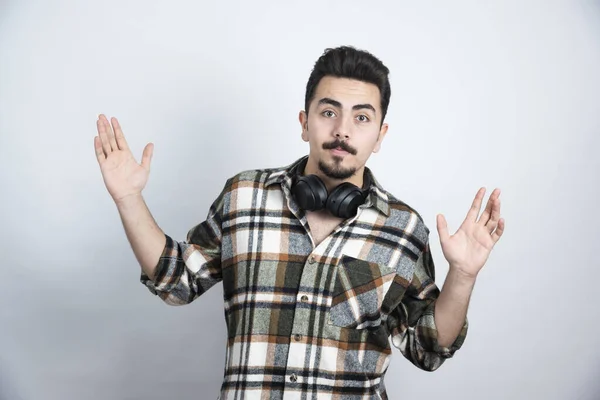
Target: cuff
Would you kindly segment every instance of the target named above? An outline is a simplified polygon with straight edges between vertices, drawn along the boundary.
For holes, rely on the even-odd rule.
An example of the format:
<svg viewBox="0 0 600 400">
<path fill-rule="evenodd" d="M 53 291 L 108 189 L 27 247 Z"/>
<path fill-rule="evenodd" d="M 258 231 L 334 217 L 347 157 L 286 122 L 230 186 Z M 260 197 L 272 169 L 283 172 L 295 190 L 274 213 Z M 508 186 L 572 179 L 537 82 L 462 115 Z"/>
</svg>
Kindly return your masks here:
<svg viewBox="0 0 600 400">
<path fill-rule="evenodd" d="M 169 282 L 169 274 L 167 274 L 170 266 L 170 261 L 173 257 L 177 257 L 178 244 L 171 237 L 165 234 L 166 242 L 155 268 L 155 279 L 153 280 L 142 270 L 140 274 L 140 282 L 147 287 L 150 292 L 156 295 L 160 292 L 164 292 L 169 290 L 173 286 L 173 282 Z"/>
<path fill-rule="evenodd" d="M 417 328 L 417 341 L 425 351 L 435 353 L 445 359 L 452 358 L 455 352 L 461 348 L 465 340 L 468 329 L 468 319 L 466 319 L 459 334 L 450 347 L 441 346 L 438 341 L 438 331 L 434 319 L 436 300 L 429 305 L 429 306 L 419 321 Z"/>
</svg>

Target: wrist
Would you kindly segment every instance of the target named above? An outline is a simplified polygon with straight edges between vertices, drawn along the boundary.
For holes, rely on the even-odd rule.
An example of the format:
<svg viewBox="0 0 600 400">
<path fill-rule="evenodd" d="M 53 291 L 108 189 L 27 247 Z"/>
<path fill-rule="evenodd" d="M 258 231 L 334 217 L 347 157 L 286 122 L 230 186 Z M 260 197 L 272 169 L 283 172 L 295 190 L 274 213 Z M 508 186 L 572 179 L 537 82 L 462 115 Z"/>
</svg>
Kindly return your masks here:
<svg viewBox="0 0 600 400">
<path fill-rule="evenodd" d="M 130 194 L 114 200 L 116 205 L 118 209 L 130 209 L 138 206 L 144 202 L 143 198 L 141 193 L 137 193 L 133 194 Z"/>
<path fill-rule="evenodd" d="M 450 264 L 448 275 L 452 277 L 452 279 L 458 283 L 461 283 L 467 285 L 472 285 L 476 282 L 477 276 L 476 272 L 475 274 L 466 272 L 461 268 L 454 265 Z"/>
</svg>

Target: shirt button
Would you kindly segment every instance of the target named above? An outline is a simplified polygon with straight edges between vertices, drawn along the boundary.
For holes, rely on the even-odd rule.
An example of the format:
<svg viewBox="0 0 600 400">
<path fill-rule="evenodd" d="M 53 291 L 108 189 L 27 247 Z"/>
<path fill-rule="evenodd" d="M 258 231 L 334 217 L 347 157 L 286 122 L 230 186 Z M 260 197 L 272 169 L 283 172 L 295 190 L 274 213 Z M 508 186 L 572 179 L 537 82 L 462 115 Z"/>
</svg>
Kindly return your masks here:
<svg viewBox="0 0 600 400">
<path fill-rule="evenodd" d="M 302 337 L 303 336 L 299 334 L 295 334 L 294 337 L 295 341 L 300 341 Z"/>
<path fill-rule="evenodd" d="M 301 297 L 301 301 L 305 303 L 308 301 L 308 296 L 304 295 Z"/>
<path fill-rule="evenodd" d="M 316 261 L 316 259 L 314 255 L 310 257 L 309 260 L 309 264 L 314 264 Z"/>
<path fill-rule="evenodd" d="M 292 382 L 296 382 L 297 381 L 297 377 L 296 374 L 292 374 L 290 377 L 290 381 Z"/>
</svg>

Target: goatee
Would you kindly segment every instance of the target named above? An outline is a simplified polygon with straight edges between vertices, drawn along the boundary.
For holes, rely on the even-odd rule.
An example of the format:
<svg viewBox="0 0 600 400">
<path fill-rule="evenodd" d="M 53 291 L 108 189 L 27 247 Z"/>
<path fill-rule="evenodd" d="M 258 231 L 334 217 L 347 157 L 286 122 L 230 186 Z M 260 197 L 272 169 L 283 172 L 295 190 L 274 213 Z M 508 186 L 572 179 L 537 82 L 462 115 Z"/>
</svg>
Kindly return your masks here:
<svg viewBox="0 0 600 400">
<path fill-rule="evenodd" d="M 344 168 L 340 166 L 342 159 L 341 157 L 334 157 L 335 161 L 335 165 L 331 166 L 326 164 L 324 161 L 320 160 L 318 166 L 320 170 L 323 174 L 329 178 L 339 180 L 345 180 L 355 175 L 356 171 L 356 168 Z"/>
<path fill-rule="evenodd" d="M 340 166 L 344 158 L 341 157 L 333 156 L 334 161 L 332 166 L 327 164 L 321 160 L 319 161 L 318 166 L 325 176 L 332 179 L 343 180 L 350 178 L 356 173 L 356 168 L 344 168 Z M 322 148 L 326 150 L 340 148 L 353 156 L 357 154 L 357 150 L 344 141 L 340 141 L 337 137 L 334 141 L 322 144 Z"/>
</svg>

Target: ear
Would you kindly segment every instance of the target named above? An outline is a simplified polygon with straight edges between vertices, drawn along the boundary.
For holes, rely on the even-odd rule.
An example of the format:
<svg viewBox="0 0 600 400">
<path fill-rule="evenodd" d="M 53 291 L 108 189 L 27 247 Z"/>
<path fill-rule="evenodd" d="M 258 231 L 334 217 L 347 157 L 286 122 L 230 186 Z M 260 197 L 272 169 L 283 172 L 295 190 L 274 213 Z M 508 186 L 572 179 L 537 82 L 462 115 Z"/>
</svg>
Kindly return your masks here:
<svg viewBox="0 0 600 400">
<path fill-rule="evenodd" d="M 380 150 L 381 144 L 388 130 L 388 124 L 384 123 L 381 128 L 379 134 L 378 138 L 373 150 L 373 153 L 377 153 Z"/>
<path fill-rule="evenodd" d="M 302 129 L 302 133 L 301 135 L 302 139 L 306 142 L 308 142 L 308 118 L 307 113 L 303 110 L 302 109 L 299 113 L 299 121 L 301 125 Z"/>
</svg>

